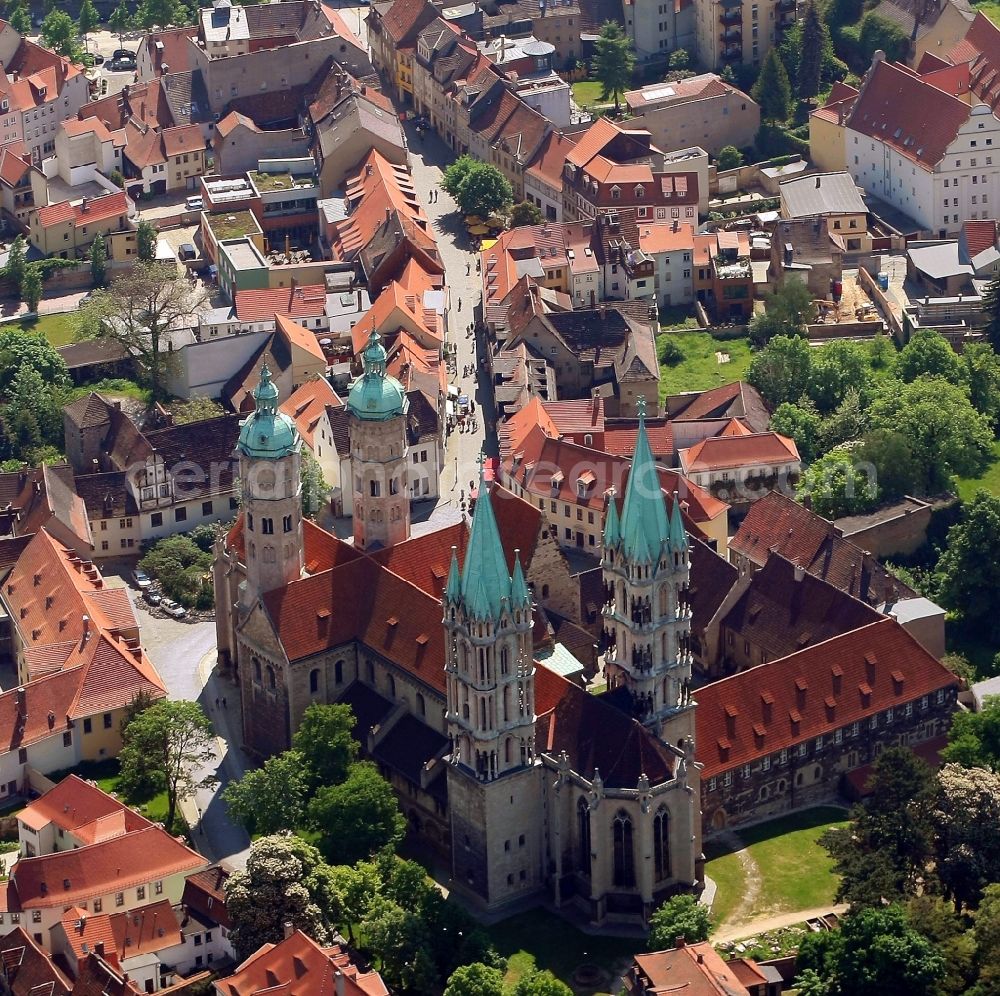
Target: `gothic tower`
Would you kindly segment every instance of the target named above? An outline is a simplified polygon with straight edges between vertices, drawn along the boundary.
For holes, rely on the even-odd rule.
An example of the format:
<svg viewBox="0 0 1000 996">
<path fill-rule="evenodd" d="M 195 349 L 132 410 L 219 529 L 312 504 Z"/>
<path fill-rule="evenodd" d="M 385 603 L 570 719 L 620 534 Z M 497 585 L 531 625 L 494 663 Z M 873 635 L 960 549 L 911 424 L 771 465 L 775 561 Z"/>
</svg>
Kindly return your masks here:
<svg viewBox="0 0 1000 996">
<path fill-rule="evenodd" d="M 541 831 L 537 818 L 541 804 L 541 768 L 535 764 L 534 671 L 531 598 L 517 552 L 513 575 L 509 574 L 489 491 L 481 471 L 478 497 L 462 571 L 454 551 L 443 600 L 446 647 L 447 724 L 452 747 L 448 779 L 454 878 L 492 909 L 537 888 L 541 880 Z"/>
<path fill-rule="evenodd" d="M 613 494 L 608 502 L 603 539 L 603 574 L 607 600 L 603 611 L 605 634 L 608 644 L 604 660 L 609 689 L 627 688 L 635 716 L 663 739 L 676 745 L 693 734 L 693 703 L 690 693 L 692 658 L 689 650 L 690 612 L 686 597 L 690 566 L 688 543 L 677 498 L 669 515 L 645 428 L 644 406 L 640 406 L 639 425 L 632 465 L 620 517 Z"/>
<path fill-rule="evenodd" d="M 406 415 L 408 403 L 403 386 L 386 372 L 387 355 L 378 333 L 373 330 L 363 354 L 364 373 L 351 385 L 347 403 L 350 414 L 349 427 L 353 484 L 353 525 L 355 546 L 362 550 L 391 546 L 410 538 L 410 511 L 406 473 Z"/>
<path fill-rule="evenodd" d="M 259 595 L 285 585 L 302 574 L 303 566 L 302 509 L 300 467 L 301 440 L 293 420 L 278 410 L 278 389 L 271 379 L 269 368 L 264 364 L 261 369 L 259 383 L 254 392 L 255 410 L 242 422 L 237 448 L 244 515 L 244 534 L 246 554 L 246 581 L 242 584 L 241 605 L 249 608 Z"/>
</svg>

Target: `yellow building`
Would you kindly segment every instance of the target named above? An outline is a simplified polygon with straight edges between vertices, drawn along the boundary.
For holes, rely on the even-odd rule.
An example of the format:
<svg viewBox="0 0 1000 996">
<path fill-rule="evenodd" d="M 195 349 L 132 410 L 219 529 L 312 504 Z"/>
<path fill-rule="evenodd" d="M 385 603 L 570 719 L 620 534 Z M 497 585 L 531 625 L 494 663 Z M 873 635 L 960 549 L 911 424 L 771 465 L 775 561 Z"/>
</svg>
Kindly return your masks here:
<svg viewBox="0 0 1000 996">
<path fill-rule="evenodd" d="M 94 238 L 132 229 L 130 218 L 133 205 L 123 190 L 96 198 L 83 198 L 78 204 L 67 201 L 42 207 L 32 215 L 29 236 L 32 243 L 46 256 L 56 256 L 66 259 L 75 259 L 84 256 L 89 250 Z"/>
<path fill-rule="evenodd" d="M 809 119 L 810 160 L 821 170 L 832 172 L 846 170 L 846 151 L 845 124 L 858 93 L 857 89 L 842 82 L 837 82 L 833 86 L 825 104 L 811 113 Z"/>
</svg>

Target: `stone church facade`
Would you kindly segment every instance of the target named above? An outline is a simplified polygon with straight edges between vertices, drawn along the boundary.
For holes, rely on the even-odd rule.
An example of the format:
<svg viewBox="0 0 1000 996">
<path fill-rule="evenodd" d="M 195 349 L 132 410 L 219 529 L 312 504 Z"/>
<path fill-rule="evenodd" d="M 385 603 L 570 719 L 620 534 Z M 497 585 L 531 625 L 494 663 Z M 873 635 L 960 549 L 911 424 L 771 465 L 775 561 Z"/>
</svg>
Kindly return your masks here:
<svg viewBox="0 0 1000 996">
<path fill-rule="evenodd" d="M 268 379 L 262 374 L 256 409 L 243 424 L 237 449 L 244 489 L 243 530 L 217 545 L 215 571 L 220 648 L 230 660 L 240 687 L 245 746 L 263 758 L 287 747 L 305 709 L 313 702 L 348 702 L 354 710 L 362 748 L 391 780 L 413 832 L 451 864 L 451 886 L 492 914 L 532 898 L 579 906 L 592 922 L 641 921 L 670 893 L 697 888 L 702 877 L 699 767 L 694 761 L 694 703 L 691 697 L 686 602 L 689 556 L 678 508 L 670 517 L 660 488 L 642 486 L 655 469 L 643 428 L 622 510 L 606 533 L 604 629 L 614 637 L 608 665 L 616 687 L 606 696 L 592 696 L 535 660 L 531 563 L 523 563 L 498 523 L 489 489 L 481 486 L 471 530 L 451 545 L 446 577 L 421 572 L 440 555 L 445 534 L 409 538 L 409 517 L 394 517 L 393 467 L 406 465 L 404 391 L 385 371 L 384 351 L 374 339 L 364 353 L 365 371 L 350 391 L 351 442 L 365 453 L 364 477 L 355 489 L 356 513 L 365 531 L 349 546 L 301 519 L 298 480 L 300 442 L 291 422 L 278 412 Z"/>
</svg>

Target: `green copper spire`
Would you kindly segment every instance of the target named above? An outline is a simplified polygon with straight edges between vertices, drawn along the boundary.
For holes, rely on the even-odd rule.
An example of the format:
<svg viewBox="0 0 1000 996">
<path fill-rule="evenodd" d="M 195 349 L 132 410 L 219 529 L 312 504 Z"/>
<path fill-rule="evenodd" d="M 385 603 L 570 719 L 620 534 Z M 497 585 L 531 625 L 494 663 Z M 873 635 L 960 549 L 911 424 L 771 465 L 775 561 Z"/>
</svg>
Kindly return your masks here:
<svg viewBox="0 0 1000 996">
<path fill-rule="evenodd" d="M 511 599 L 511 581 L 493 509 L 489 490 L 485 482 L 483 461 L 481 455 L 478 496 L 461 579 L 461 595 L 468 613 L 476 619 L 498 618 L 503 610 L 503 602 Z"/>
<path fill-rule="evenodd" d="M 521 563 L 519 550 L 515 550 L 514 574 L 511 580 L 511 605 L 515 608 L 530 607 L 530 594 Z"/>
<path fill-rule="evenodd" d="M 297 451 L 301 445 L 300 437 L 294 422 L 290 417 L 278 410 L 279 391 L 272 379 L 271 373 L 266 363 L 261 367 L 259 384 L 253 393 L 255 401 L 255 411 L 242 421 L 237 450 L 245 456 L 260 459 L 278 459 Z"/>
<path fill-rule="evenodd" d="M 606 548 L 616 547 L 620 541 L 620 521 L 617 508 L 616 494 L 613 489 L 608 494 L 607 505 L 603 535 L 603 543 Z"/>
<path fill-rule="evenodd" d="M 632 559 L 650 562 L 658 557 L 661 547 L 669 541 L 670 531 L 665 503 L 661 489 L 655 461 L 652 454 L 645 426 L 645 399 L 639 398 L 639 428 L 620 521 L 620 530 L 624 555 Z"/>
<path fill-rule="evenodd" d="M 445 599 L 452 603 L 458 602 L 461 592 L 461 578 L 458 564 L 457 549 L 453 545 L 451 562 L 445 592 Z"/>
<path fill-rule="evenodd" d="M 684 552 L 688 547 L 688 538 L 684 526 L 680 506 L 680 500 L 679 495 L 675 495 L 672 508 L 670 522 L 670 545 L 673 551 Z"/>
<path fill-rule="evenodd" d="M 366 347 L 362 353 L 364 373 L 351 384 L 347 404 L 349 409 L 359 419 L 370 421 L 383 421 L 403 414 L 406 407 L 405 391 L 399 381 L 387 373 L 387 356 L 385 348 L 381 344 L 381 336 L 373 329 Z"/>
</svg>

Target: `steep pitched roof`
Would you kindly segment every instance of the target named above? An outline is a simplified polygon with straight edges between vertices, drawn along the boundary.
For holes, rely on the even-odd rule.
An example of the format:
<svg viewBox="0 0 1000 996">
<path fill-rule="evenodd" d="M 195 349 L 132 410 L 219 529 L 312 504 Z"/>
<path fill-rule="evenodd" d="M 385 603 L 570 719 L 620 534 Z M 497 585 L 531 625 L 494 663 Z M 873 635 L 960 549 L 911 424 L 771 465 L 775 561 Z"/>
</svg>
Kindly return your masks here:
<svg viewBox="0 0 1000 996">
<path fill-rule="evenodd" d="M 326 303 L 326 293 L 324 285 L 298 285 L 293 287 L 280 288 L 237 290 L 234 296 L 234 305 L 237 318 L 242 322 L 256 322 L 272 320 L 278 315 L 285 316 L 293 319 L 322 317 L 325 313 Z"/>
<path fill-rule="evenodd" d="M 284 314 L 276 313 L 274 317 L 276 332 L 285 338 L 288 343 L 310 354 L 316 359 L 325 362 L 325 356 L 316 335 Z"/>
<path fill-rule="evenodd" d="M 382 28 L 393 42 L 396 49 L 414 47 L 418 33 L 438 15 L 435 9 L 427 0 L 395 0 L 382 20 Z"/>
<path fill-rule="evenodd" d="M 338 407 L 344 404 L 326 378 L 317 378 L 303 384 L 289 396 L 287 400 L 280 405 L 280 410 L 294 420 L 301 436 L 310 449 L 315 449 L 314 434 L 321 420 L 325 417 L 328 406 Z"/>
<path fill-rule="evenodd" d="M 13 996 L 70 996 L 73 984 L 54 963 L 46 951 L 41 948 L 21 926 L 17 926 L 0 938 L 0 962 L 6 983 L 10 986 Z"/>
<path fill-rule="evenodd" d="M 958 685 L 955 676 L 929 653 L 894 619 L 882 619 L 794 654 L 758 666 L 700 688 L 697 692 L 696 728 L 697 758 L 704 765 L 701 778 L 708 778 L 777 751 L 868 719 L 873 715 Z"/>
<path fill-rule="evenodd" d="M 800 460 L 795 441 L 776 432 L 765 432 L 744 435 L 726 434 L 706 438 L 693 446 L 678 451 L 679 460 L 685 475 L 722 469 L 745 468 L 779 465 Z"/>
<path fill-rule="evenodd" d="M 120 825 L 120 834 L 152 825 L 149 821 L 92 783 L 70 774 L 30 804 L 18 814 L 18 820 L 37 831 L 50 823 L 91 843 L 100 838 L 102 828 L 115 824 Z"/>
</svg>

